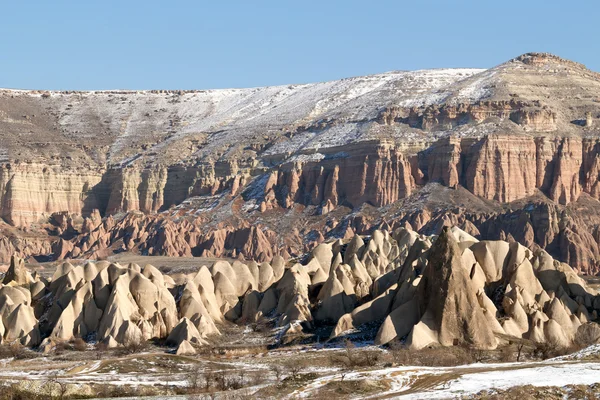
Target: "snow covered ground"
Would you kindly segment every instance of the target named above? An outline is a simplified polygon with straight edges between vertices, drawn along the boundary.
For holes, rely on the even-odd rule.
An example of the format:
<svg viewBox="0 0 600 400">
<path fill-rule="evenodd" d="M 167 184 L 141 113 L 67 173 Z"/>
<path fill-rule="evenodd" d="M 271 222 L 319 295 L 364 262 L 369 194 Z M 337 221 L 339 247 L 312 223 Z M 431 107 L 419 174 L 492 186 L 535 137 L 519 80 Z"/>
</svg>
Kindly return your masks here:
<svg viewBox="0 0 600 400">
<path fill-rule="evenodd" d="M 401 399 L 445 399 L 473 395 L 482 391 L 504 389 L 518 386 L 529 385 L 541 387 L 548 386 L 561 387 L 569 385 L 589 385 L 600 382 L 600 362 L 568 362 L 557 360 L 553 361 L 528 363 L 484 364 L 474 364 L 455 367 L 412 367 L 408 366 L 347 373 L 343 375 L 344 381 L 357 380 L 386 381 L 391 387 L 385 392 L 380 392 L 368 398 L 378 398 L 385 397 Z M 329 382 L 342 381 L 342 373 L 338 373 L 322 376 L 291 394 L 288 398 L 311 398 L 321 388 Z"/>
<path fill-rule="evenodd" d="M 308 84 L 239 89 L 183 91 L 120 91 L 66 92 L 10 91 L 0 89 L 0 96 L 29 97 L 29 103 L 45 109 L 58 118 L 59 130 L 51 129 L 47 135 L 61 134 L 76 141 L 86 141 L 101 134 L 109 146 L 108 159 L 111 164 L 128 164 L 145 154 L 160 155 L 176 143 L 189 139 L 203 144 L 192 155 L 198 158 L 218 154 L 242 141 L 256 142 L 266 135 L 271 139 L 279 136 L 282 140 L 268 151 L 272 154 L 282 154 L 303 149 L 316 149 L 337 146 L 369 138 L 369 121 L 373 121 L 384 108 L 392 106 L 410 107 L 441 103 L 449 97 L 471 101 L 476 101 L 489 95 L 490 73 L 480 69 L 432 69 L 415 71 L 394 71 L 381 74 Z M 284 137 L 285 132 L 295 132 L 292 138 Z M 140 153 L 140 143 L 146 143 L 145 150 Z"/>
<path fill-rule="evenodd" d="M 600 345 L 595 345 L 569 356 L 537 362 L 480 363 L 451 367 L 435 367 L 405 366 L 348 371 L 325 364 L 308 365 L 302 372 L 313 376 L 281 397 L 313 399 L 327 384 L 354 381 L 373 382 L 378 389 L 372 392 L 352 394 L 348 398 L 439 399 L 466 397 L 482 392 L 508 389 L 512 387 L 528 385 L 536 387 L 564 387 L 570 385 L 589 385 L 600 382 L 600 362 L 585 360 L 600 353 Z M 271 366 L 283 360 L 310 359 L 325 350 L 329 353 L 336 350 L 336 346 L 321 346 L 314 349 L 300 347 L 293 350 L 281 350 L 258 357 L 244 357 L 211 361 L 184 359 L 162 354 L 138 354 L 115 359 L 52 364 L 52 368 L 40 368 L 39 362 L 28 360 L 19 362 L 15 366 L 10 359 L 0 367 L 0 380 L 12 382 L 25 380 L 43 382 L 55 375 L 65 383 L 80 385 L 102 385 L 148 387 L 167 384 L 171 387 L 184 387 L 189 384 L 188 373 L 194 364 L 199 365 L 201 372 L 209 368 L 213 371 L 221 369 L 237 375 L 242 370 L 248 378 L 252 374 L 263 376 L 267 380 L 246 387 L 245 391 L 255 392 L 275 383 Z M 386 351 L 364 344 L 363 349 Z M 285 368 L 281 371 L 286 376 Z"/>
<path fill-rule="evenodd" d="M 505 389 L 517 386 L 529 385 L 542 387 L 547 386 L 560 387 L 570 385 L 588 385 L 600 382 L 600 363 L 582 363 L 580 364 L 560 364 L 542 365 L 530 368 L 526 366 L 512 369 L 501 369 L 482 372 L 472 372 L 466 373 L 456 379 L 449 380 L 423 392 L 398 396 L 399 399 L 444 399 L 475 394 L 484 390 L 497 389 Z"/>
</svg>

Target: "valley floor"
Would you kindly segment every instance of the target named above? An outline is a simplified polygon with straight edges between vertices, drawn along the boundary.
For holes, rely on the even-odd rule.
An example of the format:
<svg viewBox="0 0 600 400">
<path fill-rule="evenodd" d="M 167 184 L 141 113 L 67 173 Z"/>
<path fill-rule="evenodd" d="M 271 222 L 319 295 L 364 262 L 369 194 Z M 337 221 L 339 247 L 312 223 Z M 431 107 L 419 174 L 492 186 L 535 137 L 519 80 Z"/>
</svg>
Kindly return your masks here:
<svg viewBox="0 0 600 400">
<path fill-rule="evenodd" d="M 22 354 L 3 359 L 0 364 L 0 382 L 10 389 L 28 393 L 46 393 L 53 398 L 124 398 L 181 399 L 202 398 L 233 399 L 265 398 L 312 399 L 372 399 L 521 398 L 582 398 L 582 393 L 600 394 L 600 345 L 595 345 L 571 355 L 540 361 L 497 363 L 475 363 L 453 366 L 428 366 L 394 365 L 392 351 L 370 346 L 359 346 L 350 350 L 342 346 L 297 346 L 267 351 L 247 348 L 242 351 L 223 350 L 191 357 L 169 354 L 152 347 L 140 353 L 128 354 L 116 352 L 77 351 L 67 350 L 60 354 L 36 357 Z M 337 361 L 346 356 L 376 360 L 372 366 L 348 367 Z"/>
</svg>

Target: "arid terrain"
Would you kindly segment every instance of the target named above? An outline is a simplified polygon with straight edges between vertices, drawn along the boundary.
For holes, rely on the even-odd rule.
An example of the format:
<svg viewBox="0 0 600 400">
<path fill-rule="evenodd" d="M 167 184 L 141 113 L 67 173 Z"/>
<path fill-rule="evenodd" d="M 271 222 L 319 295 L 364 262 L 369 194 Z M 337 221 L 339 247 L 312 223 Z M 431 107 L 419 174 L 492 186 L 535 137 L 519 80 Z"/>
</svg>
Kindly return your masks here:
<svg viewBox="0 0 600 400">
<path fill-rule="evenodd" d="M 600 294 L 568 266 L 555 260 L 543 249 L 535 253 L 514 241 L 480 241 L 455 227 L 443 229 L 439 236 L 424 236 L 401 227 L 392 233 L 377 230 L 371 235 L 319 244 L 299 263 L 292 264 L 279 257 L 264 263 L 211 259 L 186 259 L 119 254 L 110 261 L 86 262 L 84 266 L 60 261 L 30 268 L 15 256 L 0 286 L 1 351 L 0 383 L 6 387 L 6 398 L 96 398 L 149 396 L 155 398 L 387 398 L 519 397 L 524 392 L 536 397 L 550 395 L 568 398 L 572 393 L 597 395 L 600 383 L 600 327 L 597 322 Z M 134 263 L 155 260 L 160 267 Z M 552 381 L 543 380 L 552 373 Z"/>
<path fill-rule="evenodd" d="M 121 91 L 65 92 L 0 90 L 0 262 L 8 263 L 12 254 L 43 261 L 71 258 L 104 258 L 116 252 L 130 251 L 144 255 L 225 257 L 270 261 L 274 255 L 297 257 L 326 240 L 406 225 L 423 234 L 437 234 L 443 225 L 454 225 L 481 239 L 505 239 L 510 236 L 532 249 L 540 247 L 584 274 L 597 274 L 600 252 L 598 133 L 600 75 L 577 63 L 548 54 L 528 53 L 489 70 L 453 69 L 395 72 L 322 83 L 259 88 L 199 91 Z"/>
<path fill-rule="evenodd" d="M 448 69 L 394 72 L 322 83 L 246 89 L 64 92 L 0 89 L 0 385 L 0 399 L 35 398 L 341 398 L 593 398 L 600 395 L 600 280 L 600 75 L 580 64 L 546 53 L 527 53 L 490 69 Z"/>
<path fill-rule="evenodd" d="M 453 398 L 496 399 L 511 398 L 592 399 L 600 389 L 598 374 L 600 370 L 598 349 L 568 358 L 560 357 L 544 360 L 514 361 L 517 353 L 486 354 L 482 360 L 462 352 L 433 352 L 417 354 L 366 346 L 350 349 L 332 346 L 294 346 L 279 350 L 268 350 L 260 346 L 238 350 L 234 346 L 214 347 L 212 351 L 196 356 L 177 356 L 152 347 L 145 348 L 140 353 L 83 351 L 64 349 L 56 356 L 22 355 L 23 359 L 4 362 L 0 370 L 0 380 L 13 382 L 15 392 L 37 391 L 42 396 L 55 396 L 108 397 L 189 399 L 200 398 L 239 399 L 262 398 L 318 399 L 333 398 L 408 399 Z M 414 364 L 398 362 L 408 356 Z M 252 333 L 232 334 L 247 339 Z M 523 357 L 531 357 L 528 348 Z M 347 365 L 348 354 L 353 361 Z M 368 362 L 360 361 L 367 355 Z"/>
</svg>

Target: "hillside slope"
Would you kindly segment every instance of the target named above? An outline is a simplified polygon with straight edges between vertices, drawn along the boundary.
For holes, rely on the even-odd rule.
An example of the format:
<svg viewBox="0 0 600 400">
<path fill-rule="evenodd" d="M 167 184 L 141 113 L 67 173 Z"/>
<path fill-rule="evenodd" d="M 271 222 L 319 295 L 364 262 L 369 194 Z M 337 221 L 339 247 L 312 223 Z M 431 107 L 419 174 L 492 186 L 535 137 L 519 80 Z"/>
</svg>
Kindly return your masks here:
<svg viewBox="0 0 600 400">
<path fill-rule="evenodd" d="M 103 257 L 114 251 L 130 250 L 146 254 L 234 256 L 270 260 L 274 255 L 297 256 L 326 238 L 368 233 L 376 227 L 410 226 L 428 234 L 438 233 L 443 225 L 455 224 L 479 238 L 505 239 L 510 236 L 532 248 L 540 246 L 584 273 L 598 272 L 600 207 L 599 75 L 574 62 L 547 54 L 529 53 L 487 70 L 451 69 L 398 72 L 305 85 L 202 91 L 136 91 L 62 92 L 0 90 L 0 216 L 7 224 L 0 227 L 8 239 L 0 242 L 0 254 L 5 262 L 12 253 L 28 256 L 48 255 L 51 242 L 53 257 Z"/>
</svg>

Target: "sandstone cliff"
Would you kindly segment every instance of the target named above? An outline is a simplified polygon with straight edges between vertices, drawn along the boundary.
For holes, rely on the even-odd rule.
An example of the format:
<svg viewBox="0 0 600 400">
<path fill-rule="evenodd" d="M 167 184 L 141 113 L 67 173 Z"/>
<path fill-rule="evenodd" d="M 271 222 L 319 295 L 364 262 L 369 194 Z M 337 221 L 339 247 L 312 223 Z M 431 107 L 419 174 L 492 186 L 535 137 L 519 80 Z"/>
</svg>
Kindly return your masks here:
<svg viewBox="0 0 600 400">
<path fill-rule="evenodd" d="M 389 224 L 410 224 L 416 229 L 436 230 L 452 218 L 462 218 L 478 230 L 481 239 L 520 234 L 530 247 L 541 246 L 583 272 L 598 272 L 598 220 L 585 217 L 582 210 L 597 210 L 591 204 L 600 199 L 599 131 L 594 123 L 600 112 L 595 96 L 600 88 L 600 76 L 579 64 L 547 54 L 530 53 L 488 70 L 439 70 L 392 73 L 317 84 L 220 91 L 68 92 L 0 91 L 0 218 L 29 236 L 30 246 L 3 245 L 0 260 L 6 262 L 11 253 L 65 257 L 104 257 L 117 249 L 147 254 L 232 256 L 268 260 L 278 254 L 298 255 L 330 236 L 342 237 Z M 453 216 L 453 203 L 441 197 L 434 207 L 422 208 L 420 201 L 430 196 L 428 187 L 440 183 L 469 199 L 472 194 L 483 201 L 460 217 Z M 507 215 L 527 215 L 530 199 L 548 204 L 551 232 L 539 233 L 544 223 L 524 222 L 516 228 Z M 56 227 L 51 219 L 60 212 L 86 221 L 76 227 Z"/>
</svg>

